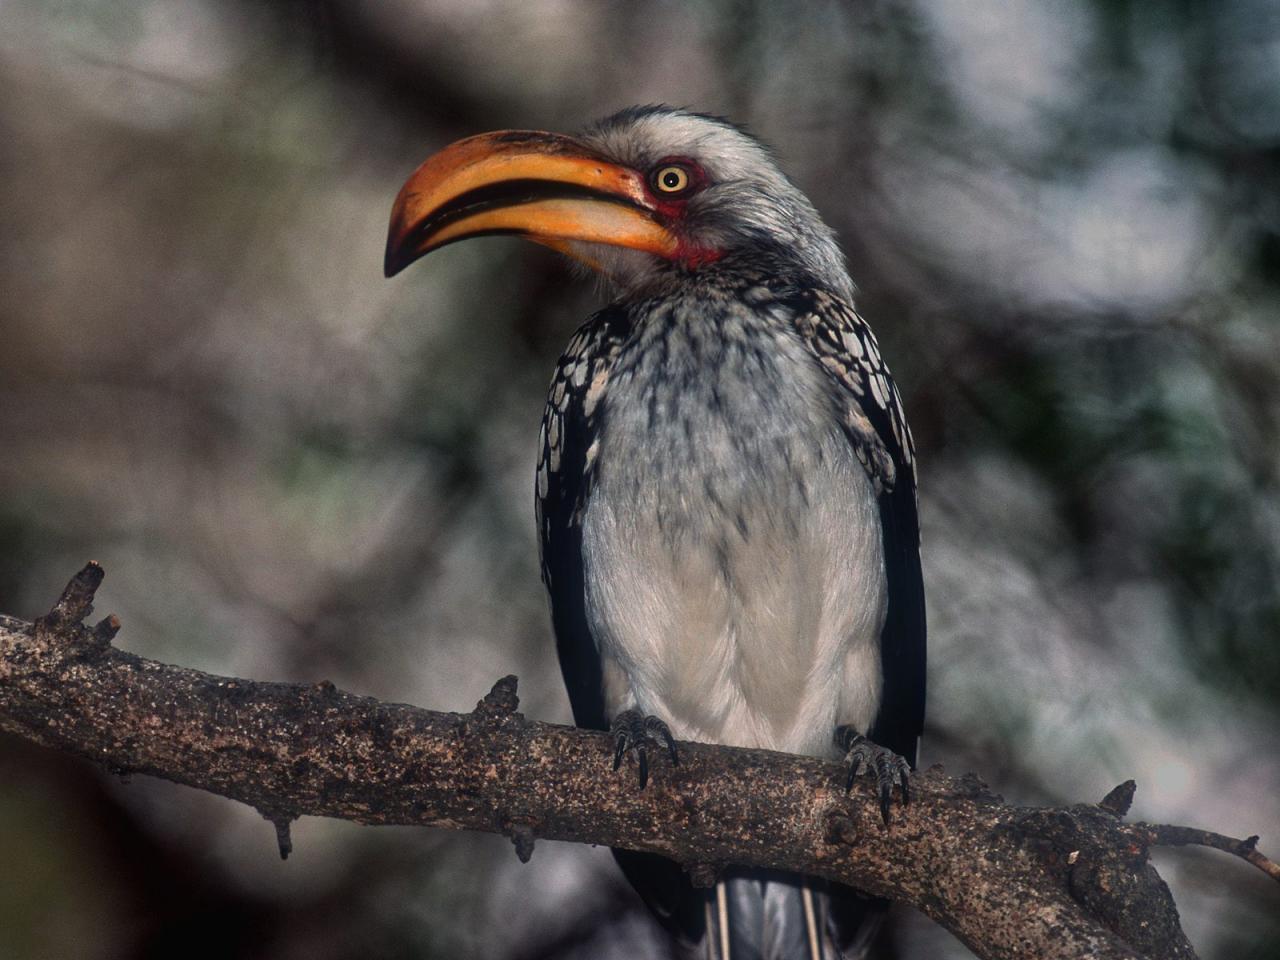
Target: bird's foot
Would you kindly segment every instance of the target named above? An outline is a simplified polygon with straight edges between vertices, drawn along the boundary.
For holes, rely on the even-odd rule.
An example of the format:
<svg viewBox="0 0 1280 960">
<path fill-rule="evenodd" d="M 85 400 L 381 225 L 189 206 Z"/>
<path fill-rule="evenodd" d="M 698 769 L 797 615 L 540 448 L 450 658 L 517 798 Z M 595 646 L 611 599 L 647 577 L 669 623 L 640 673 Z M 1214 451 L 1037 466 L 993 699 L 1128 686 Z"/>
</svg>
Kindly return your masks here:
<svg viewBox="0 0 1280 960">
<path fill-rule="evenodd" d="M 646 715 L 636 708 L 621 711 L 613 720 L 610 731 L 615 739 L 615 750 L 613 770 L 619 770 L 624 754 L 635 753 L 638 763 L 640 789 L 646 786 L 648 778 L 648 759 L 646 749 L 650 747 L 657 748 L 661 746 L 659 739 L 664 742 L 673 766 L 678 764 L 678 756 L 675 742 L 667 724 L 656 716 Z"/>
<path fill-rule="evenodd" d="M 899 784 L 902 806 L 907 806 L 910 799 L 909 789 L 910 767 L 905 758 L 875 743 L 847 724 L 836 727 L 834 738 L 835 743 L 845 754 L 845 760 L 849 767 L 845 793 L 850 791 L 856 779 L 864 769 L 875 778 L 882 817 L 885 824 L 889 823 L 892 789 L 895 783 Z"/>
</svg>

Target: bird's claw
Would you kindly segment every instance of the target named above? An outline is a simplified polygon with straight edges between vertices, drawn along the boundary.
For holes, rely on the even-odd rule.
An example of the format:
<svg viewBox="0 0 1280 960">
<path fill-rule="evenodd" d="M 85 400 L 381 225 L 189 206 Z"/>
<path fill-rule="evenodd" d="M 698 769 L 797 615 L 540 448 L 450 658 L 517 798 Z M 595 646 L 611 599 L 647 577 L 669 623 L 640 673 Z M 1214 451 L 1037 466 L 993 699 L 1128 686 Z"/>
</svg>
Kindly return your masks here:
<svg viewBox="0 0 1280 960">
<path fill-rule="evenodd" d="M 856 779 L 865 768 L 875 779 L 882 818 L 885 824 L 889 824 L 892 790 L 896 782 L 899 787 L 902 806 L 907 806 L 910 801 L 910 766 L 905 758 L 873 742 L 849 726 L 838 726 L 835 732 L 835 743 L 845 754 L 845 760 L 849 767 L 845 793 L 850 791 Z"/>
<path fill-rule="evenodd" d="M 637 756 L 640 789 L 645 788 L 648 778 L 648 764 L 647 747 L 660 747 L 659 738 L 664 743 L 673 766 L 678 765 L 678 755 L 674 739 L 667 724 L 658 717 L 644 714 L 638 709 L 628 709 L 615 716 L 610 731 L 615 740 L 615 748 L 613 770 L 619 770 L 624 754 L 634 752 Z"/>
</svg>

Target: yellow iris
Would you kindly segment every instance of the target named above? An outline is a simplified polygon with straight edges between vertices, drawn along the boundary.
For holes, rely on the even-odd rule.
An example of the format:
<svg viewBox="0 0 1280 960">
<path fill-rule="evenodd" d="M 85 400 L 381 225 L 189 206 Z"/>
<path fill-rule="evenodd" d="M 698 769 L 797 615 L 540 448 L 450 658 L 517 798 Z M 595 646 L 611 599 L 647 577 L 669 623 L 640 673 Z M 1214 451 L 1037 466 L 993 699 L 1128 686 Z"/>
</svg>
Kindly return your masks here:
<svg viewBox="0 0 1280 960">
<path fill-rule="evenodd" d="M 654 182 L 657 189 L 662 192 L 672 194 L 681 192 L 689 186 L 690 178 L 686 169 L 676 165 L 668 165 L 659 169 L 654 176 Z"/>
</svg>

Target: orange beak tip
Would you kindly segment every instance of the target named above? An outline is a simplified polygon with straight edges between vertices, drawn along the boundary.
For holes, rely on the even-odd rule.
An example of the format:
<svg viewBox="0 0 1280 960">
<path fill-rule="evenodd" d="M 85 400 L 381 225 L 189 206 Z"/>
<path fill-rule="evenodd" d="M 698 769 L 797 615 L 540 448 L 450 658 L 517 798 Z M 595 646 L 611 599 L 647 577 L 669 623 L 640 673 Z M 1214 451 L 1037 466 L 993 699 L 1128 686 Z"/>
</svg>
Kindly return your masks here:
<svg viewBox="0 0 1280 960">
<path fill-rule="evenodd" d="M 384 256 L 384 276 L 388 278 L 395 276 L 424 255 L 425 251 L 418 250 L 416 241 L 416 231 L 406 226 L 402 219 L 398 217 L 393 220 L 388 232 Z"/>
<path fill-rule="evenodd" d="M 393 241 L 389 239 L 384 256 L 384 278 L 391 278 L 400 272 L 411 262 L 401 255 Z"/>
</svg>

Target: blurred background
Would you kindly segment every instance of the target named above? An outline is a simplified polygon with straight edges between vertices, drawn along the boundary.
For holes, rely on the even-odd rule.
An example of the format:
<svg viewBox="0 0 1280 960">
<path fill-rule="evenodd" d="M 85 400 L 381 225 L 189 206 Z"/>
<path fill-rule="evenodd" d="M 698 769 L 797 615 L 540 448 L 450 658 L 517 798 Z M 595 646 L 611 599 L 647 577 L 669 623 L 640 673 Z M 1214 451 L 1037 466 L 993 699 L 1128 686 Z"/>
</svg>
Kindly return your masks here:
<svg viewBox="0 0 1280 960">
<path fill-rule="evenodd" d="M 501 126 L 571 130 L 627 104 L 663 101 L 732 116 L 769 141 L 839 234 L 917 435 L 931 635 L 929 721 L 922 761 L 978 773 L 1018 803 L 1095 801 L 1129 776 L 1140 785 L 1132 816 L 1262 836 L 1263 851 L 1280 851 L 1280 12 L 1266 0 L 995 0 L 832 3 L 412 0 L 253 3 L 248 0 L 0 0 L 0 612 L 34 618 L 89 557 L 108 570 L 97 609 L 122 616 L 119 646 L 149 657 L 256 680 L 331 681 L 353 692 L 445 710 L 468 710 L 498 676 L 517 672 L 529 716 L 567 722 L 537 567 L 532 510 L 533 449 L 547 381 L 560 349 L 600 296 L 547 251 L 504 238 L 452 246 L 390 283 L 380 276 L 386 217 L 401 182 L 426 155 L 456 138 Z M 0 736 L 0 958 L 602 958 L 658 955 L 650 924 L 603 850 L 543 842 L 525 867 L 502 837 L 305 820 L 294 825 L 295 854 L 282 864 L 271 827 L 249 808 L 160 781 L 131 781 Z M 1159 851 L 1191 937 L 1205 958 L 1280 958 L 1280 892 L 1258 872 L 1221 853 Z M 966 949 L 910 910 L 898 909 L 879 956 L 967 958 Z"/>
</svg>

